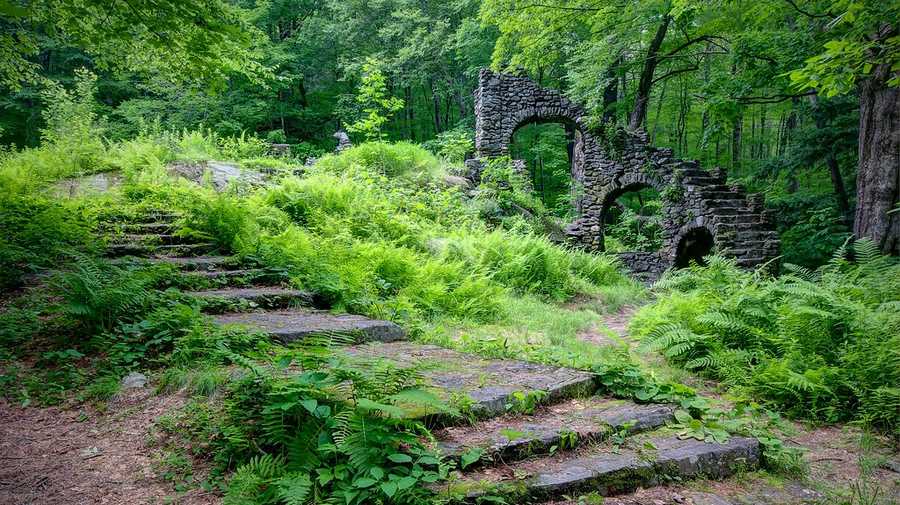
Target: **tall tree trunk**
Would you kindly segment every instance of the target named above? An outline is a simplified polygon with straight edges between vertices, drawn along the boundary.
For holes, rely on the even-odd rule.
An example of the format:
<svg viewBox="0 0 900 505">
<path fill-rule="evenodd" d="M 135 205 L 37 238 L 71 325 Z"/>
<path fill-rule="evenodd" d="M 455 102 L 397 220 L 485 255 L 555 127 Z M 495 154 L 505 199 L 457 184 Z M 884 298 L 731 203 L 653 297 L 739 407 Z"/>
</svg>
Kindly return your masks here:
<svg viewBox="0 0 900 505">
<path fill-rule="evenodd" d="M 308 102 L 307 91 L 305 85 L 305 79 L 302 77 L 299 81 L 298 88 L 300 100 L 300 104 L 302 108 L 308 108 Z"/>
<path fill-rule="evenodd" d="M 668 81 L 663 81 L 662 85 L 662 89 L 658 100 L 654 123 L 650 133 L 650 142 L 651 144 L 655 143 L 657 133 L 660 122 L 661 112 L 662 107 L 665 99 Z"/>
<path fill-rule="evenodd" d="M 896 211 L 900 195 L 900 87 L 889 88 L 886 83 L 892 74 L 889 63 L 876 66 L 870 78 L 861 81 L 858 88 L 860 105 L 859 151 L 859 163 L 857 179 L 857 205 L 853 230 L 858 238 L 871 238 L 885 254 L 900 254 L 900 211 Z"/>
<path fill-rule="evenodd" d="M 656 68 L 659 62 L 659 50 L 665 38 L 669 26 L 671 22 L 671 18 L 667 12 L 664 16 L 648 49 L 640 76 L 634 105 L 629 122 L 629 128 L 635 130 L 640 128 L 646 118 L 648 105 Z"/>
<path fill-rule="evenodd" d="M 414 114 L 415 108 L 415 104 L 413 98 L 413 94 L 411 86 L 404 86 L 404 98 L 405 112 L 408 134 L 408 138 L 414 142 L 416 141 L 416 135 L 414 122 L 415 118 Z"/>
<path fill-rule="evenodd" d="M 564 123 L 566 144 L 567 153 L 570 171 L 571 174 L 573 166 L 575 159 L 574 153 L 576 129 L 574 123 Z"/>
<path fill-rule="evenodd" d="M 732 168 L 734 174 L 739 174 L 741 166 L 743 123 L 743 112 L 739 111 L 734 121 L 732 136 L 732 150 L 731 148 Z"/>
<path fill-rule="evenodd" d="M 606 72 L 607 84 L 604 90 L 603 99 L 604 108 L 603 111 L 603 122 L 615 122 L 616 118 L 616 114 L 615 105 L 618 99 L 618 79 L 616 75 L 616 70 L 622 59 L 617 59 Z"/>
<path fill-rule="evenodd" d="M 760 126 L 760 138 L 759 155 L 760 159 L 765 160 L 769 159 L 769 149 L 767 141 L 767 111 L 766 106 L 764 103 L 761 107 Z"/>
<path fill-rule="evenodd" d="M 829 146 L 824 160 L 829 171 L 838 205 L 838 209 L 844 221 L 848 226 L 852 223 L 852 219 L 848 196 L 834 149 Z M 818 96 L 813 95 L 809 98 L 813 108 L 816 129 L 823 130 L 828 127 L 824 113 L 819 108 Z"/>
<path fill-rule="evenodd" d="M 443 131 L 441 125 L 441 107 L 440 98 L 434 86 L 433 81 L 429 80 L 429 88 L 431 95 L 433 106 L 433 115 L 435 130 L 435 134 L 441 133 Z"/>
</svg>

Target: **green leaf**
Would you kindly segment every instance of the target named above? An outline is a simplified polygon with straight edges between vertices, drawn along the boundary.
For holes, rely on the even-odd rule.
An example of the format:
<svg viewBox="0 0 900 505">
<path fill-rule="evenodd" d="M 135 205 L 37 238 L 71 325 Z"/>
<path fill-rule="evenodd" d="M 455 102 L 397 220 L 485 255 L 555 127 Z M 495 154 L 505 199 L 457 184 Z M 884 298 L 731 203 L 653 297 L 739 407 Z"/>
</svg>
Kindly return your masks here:
<svg viewBox="0 0 900 505">
<path fill-rule="evenodd" d="M 427 465 L 438 465 L 440 461 L 436 458 L 429 456 L 424 456 L 419 458 L 417 462 L 418 464 Z"/>
<path fill-rule="evenodd" d="M 409 488 L 416 484 L 417 479 L 413 477 L 403 477 L 397 481 L 398 489 L 400 490 L 404 490 Z"/>
<path fill-rule="evenodd" d="M 674 414 L 675 418 L 679 423 L 687 425 L 689 424 L 694 420 L 690 413 L 686 411 L 681 409 L 677 409 Z"/>
<path fill-rule="evenodd" d="M 374 478 L 378 480 L 382 479 L 384 475 L 384 471 L 379 467 L 372 467 L 369 471 L 370 475 Z"/>
<path fill-rule="evenodd" d="M 381 484 L 380 489 L 391 499 L 397 491 L 399 486 L 397 482 L 386 482 Z"/>
<path fill-rule="evenodd" d="M 377 402 L 364 398 L 362 398 L 357 401 L 357 406 L 363 410 L 380 412 L 392 418 L 403 418 L 406 414 L 406 410 L 395 406 Z"/>
<path fill-rule="evenodd" d="M 461 455 L 460 460 L 460 468 L 463 469 L 480 460 L 485 451 L 481 448 L 473 448 L 466 451 Z"/>
<path fill-rule="evenodd" d="M 312 414 L 316 415 L 316 411 L 318 404 L 317 400 L 313 399 L 307 399 L 300 402 L 303 407 Z"/>
<path fill-rule="evenodd" d="M 361 488 L 367 488 L 372 486 L 378 482 L 375 479 L 365 477 L 356 479 L 353 483 L 354 487 Z"/>
<path fill-rule="evenodd" d="M 395 463 L 408 463 L 412 462 L 412 458 L 409 455 L 401 453 L 395 453 L 388 456 L 389 460 Z"/>
</svg>

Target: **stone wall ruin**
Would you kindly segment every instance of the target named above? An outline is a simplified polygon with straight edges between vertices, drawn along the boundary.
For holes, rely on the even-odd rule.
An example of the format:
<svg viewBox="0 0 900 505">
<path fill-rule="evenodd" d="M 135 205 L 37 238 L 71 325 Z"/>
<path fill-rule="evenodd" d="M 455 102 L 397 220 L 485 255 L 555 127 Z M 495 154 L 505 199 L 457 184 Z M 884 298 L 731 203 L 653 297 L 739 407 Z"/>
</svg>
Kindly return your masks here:
<svg viewBox="0 0 900 505">
<path fill-rule="evenodd" d="M 753 267 L 769 262 L 778 256 L 779 241 L 759 195 L 748 195 L 742 187 L 728 183 L 722 169 L 702 170 L 697 161 L 675 159 L 671 149 L 651 147 L 644 132 L 608 131 L 592 127 L 584 109 L 555 90 L 541 87 L 527 77 L 495 73 L 485 69 L 481 71 L 479 85 L 475 93 L 476 131 L 475 145 L 477 158 L 468 162 L 471 171 L 477 173 L 484 159 L 509 155 L 510 142 L 517 129 L 531 123 L 554 122 L 566 124 L 576 130 L 572 172 L 573 179 L 579 188 L 573 202 L 579 217 L 566 227 L 566 234 L 573 243 L 592 251 L 603 251 L 603 229 L 609 207 L 624 193 L 650 187 L 660 192 L 663 210 L 663 246 L 658 252 L 629 252 L 620 254 L 623 263 L 637 275 L 653 279 L 670 267 L 681 267 L 714 249 L 726 256 L 734 257 L 740 266 Z"/>
</svg>

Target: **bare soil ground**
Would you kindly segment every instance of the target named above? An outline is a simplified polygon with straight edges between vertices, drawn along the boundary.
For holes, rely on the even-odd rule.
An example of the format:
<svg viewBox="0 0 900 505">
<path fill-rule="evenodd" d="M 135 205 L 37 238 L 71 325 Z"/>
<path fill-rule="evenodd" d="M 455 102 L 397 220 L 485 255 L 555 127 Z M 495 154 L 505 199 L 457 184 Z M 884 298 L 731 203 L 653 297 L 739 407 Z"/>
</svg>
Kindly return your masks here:
<svg viewBox="0 0 900 505">
<path fill-rule="evenodd" d="M 217 498 L 198 489 L 179 495 L 171 483 L 157 477 L 153 460 L 157 456 L 149 429 L 159 417 L 183 405 L 187 399 L 180 395 L 157 396 L 149 388 L 126 390 L 109 403 L 106 413 L 86 406 L 77 409 L 20 407 L 0 399 L 0 504 L 60 504 L 139 504 L 178 503 L 196 505 L 218 503 Z"/>
</svg>

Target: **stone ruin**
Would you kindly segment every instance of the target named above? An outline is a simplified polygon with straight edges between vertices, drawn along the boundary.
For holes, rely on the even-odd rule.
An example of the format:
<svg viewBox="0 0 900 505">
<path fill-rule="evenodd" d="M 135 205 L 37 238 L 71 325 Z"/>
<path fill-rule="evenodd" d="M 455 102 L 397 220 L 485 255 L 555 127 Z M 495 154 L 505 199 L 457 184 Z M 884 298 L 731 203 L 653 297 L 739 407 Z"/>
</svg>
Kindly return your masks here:
<svg viewBox="0 0 900 505">
<path fill-rule="evenodd" d="M 650 146 L 646 133 L 617 130 L 610 127 L 591 125 L 584 109 L 555 90 L 541 87 L 527 77 L 495 73 L 485 69 L 481 71 L 479 85 L 475 92 L 476 134 L 475 140 L 476 158 L 467 162 L 470 173 L 476 179 L 485 159 L 509 155 L 510 142 L 518 128 L 533 123 L 562 123 L 576 130 L 572 152 L 573 204 L 579 217 L 567 226 L 565 232 L 570 242 L 592 251 L 602 251 L 604 247 L 604 228 L 609 210 L 620 195 L 645 188 L 654 188 L 660 193 L 662 208 L 662 248 L 655 252 L 626 252 L 619 255 L 624 264 L 637 276 L 653 279 L 669 268 L 687 266 L 691 260 L 698 261 L 713 250 L 736 259 L 738 265 L 749 268 L 770 262 L 779 255 L 779 240 L 760 194 L 748 194 L 739 185 L 727 183 L 724 171 L 719 168 L 708 171 L 701 169 L 697 161 L 676 159 L 671 149 Z M 521 168 L 523 162 L 513 162 Z"/>
</svg>

